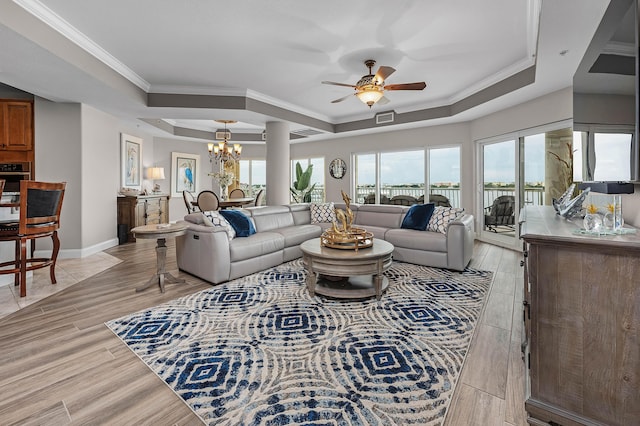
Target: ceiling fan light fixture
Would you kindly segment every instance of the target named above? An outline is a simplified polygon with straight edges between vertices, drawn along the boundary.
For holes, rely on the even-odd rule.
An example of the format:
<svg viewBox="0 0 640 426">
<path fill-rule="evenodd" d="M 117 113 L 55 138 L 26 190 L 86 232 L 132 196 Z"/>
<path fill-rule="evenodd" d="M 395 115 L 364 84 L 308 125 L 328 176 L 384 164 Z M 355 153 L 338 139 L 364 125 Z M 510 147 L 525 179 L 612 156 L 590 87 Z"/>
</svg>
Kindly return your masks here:
<svg viewBox="0 0 640 426">
<path fill-rule="evenodd" d="M 377 102 L 383 97 L 383 93 L 378 87 L 374 86 L 370 86 L 362 89 L 357 92 L 356 95 L 360 100 L 371 108 L 373 104 Z"/>
</svg>

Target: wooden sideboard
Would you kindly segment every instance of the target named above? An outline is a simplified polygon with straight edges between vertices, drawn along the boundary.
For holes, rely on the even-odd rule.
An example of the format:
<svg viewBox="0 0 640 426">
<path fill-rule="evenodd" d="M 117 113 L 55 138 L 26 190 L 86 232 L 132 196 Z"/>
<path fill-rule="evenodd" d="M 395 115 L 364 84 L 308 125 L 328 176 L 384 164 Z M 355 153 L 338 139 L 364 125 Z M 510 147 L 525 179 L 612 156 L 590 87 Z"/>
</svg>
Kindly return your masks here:
<svg viewBox="0 0 640 426">
<path fill-rule="evenodd" d="M 169 196 L 166 194 L 156 194 L 158 195 L 118 196 L 117 201 L 117 221 L 118 225 L 127 225 L 127 232 L 128 242 L 137 241 L 131 232 L 132 228 L 145 225 L 152 224 L 168 223 L 169 213 Z"/>
<path fill-rule="evenodd" d="M 521 236 L 524 241 L 524 311 L 526 339 L 524 350 L 528 369 L 526 409 L 529 423 L 533 425 L 640 425 L 640 230 L 635 234 L 608 236 L 589 236 L 576 234 L 582 223 L 569 221 L 557 216 L 551 206 L 527 206 L 523 211 Z"/>
</svg>

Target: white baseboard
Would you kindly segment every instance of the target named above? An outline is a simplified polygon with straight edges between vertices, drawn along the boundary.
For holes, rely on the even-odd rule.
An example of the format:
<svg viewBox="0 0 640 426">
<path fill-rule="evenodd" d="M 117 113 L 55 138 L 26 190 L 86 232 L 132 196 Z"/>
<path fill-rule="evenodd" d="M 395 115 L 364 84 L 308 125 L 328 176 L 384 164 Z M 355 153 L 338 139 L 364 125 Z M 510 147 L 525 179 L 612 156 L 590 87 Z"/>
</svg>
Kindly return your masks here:
<svg viewBox="0 0 640 426">
<path fill-rule="evenodd" d="M 97 253 L 107 249 L 118 245 L 118 239 L 114 238 L 92 246 L 79 249 L 61 249 L 58 255 L 58 259 L 83 258 Z M 40 251 L 36 249 L 34 256 L 36 257 L 45 256 L 49 256 L 52 250 L 44 250 Z"/>
</svg>

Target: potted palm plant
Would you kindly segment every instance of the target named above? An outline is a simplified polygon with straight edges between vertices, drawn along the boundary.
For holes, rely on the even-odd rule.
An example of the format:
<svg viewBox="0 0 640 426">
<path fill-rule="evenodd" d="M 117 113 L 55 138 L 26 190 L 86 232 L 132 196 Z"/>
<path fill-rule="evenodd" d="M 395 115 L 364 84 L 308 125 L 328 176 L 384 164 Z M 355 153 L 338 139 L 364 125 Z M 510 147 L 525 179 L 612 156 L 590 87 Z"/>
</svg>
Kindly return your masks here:
<svg viewBox="0 0 640 426">
<path fill-rule="evenodd" d="M 290 189 L 294 200 L 298 203 L 303 202 L 311 202 L 311 194 L 315 187 L 315 183 L 311 185 L 310 184 L 313 168 L 314 166 L 310 164 L 304 172 L 300 163 L 296 161 L 296 179 Z"/>
</svg>

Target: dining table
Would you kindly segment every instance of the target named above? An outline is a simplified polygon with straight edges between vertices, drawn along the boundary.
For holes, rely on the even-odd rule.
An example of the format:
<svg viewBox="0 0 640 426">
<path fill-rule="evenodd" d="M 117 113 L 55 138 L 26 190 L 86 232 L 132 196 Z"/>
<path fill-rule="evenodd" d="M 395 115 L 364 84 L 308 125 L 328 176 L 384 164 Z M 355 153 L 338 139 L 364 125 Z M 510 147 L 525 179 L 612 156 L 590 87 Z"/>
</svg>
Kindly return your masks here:
<svg viewBox="0 0 640 426">
<path fill-rule="evenodd" d="M 245 206 L 251 204 L 255 202 L 255 198 L 251 197 L 241 197 L 237 198 L 229 198 L 225 200 L 219 200 L 219 205 L 222 210 L 229 207 L 240 207 Z"/>
<path fill-rule="evenodd" d="M 219 205 L 220 209 L 225 209 L 231 207 L 240 207 L 255 203 L 255 197 L 240 197 L 238 198 L 229 198 L 225 200 L 219 200 Z M 198 207 L 197 201 L 192 201 L 191 203 L 194 207 Z"/>
</svg>

